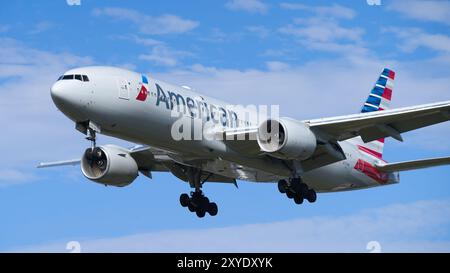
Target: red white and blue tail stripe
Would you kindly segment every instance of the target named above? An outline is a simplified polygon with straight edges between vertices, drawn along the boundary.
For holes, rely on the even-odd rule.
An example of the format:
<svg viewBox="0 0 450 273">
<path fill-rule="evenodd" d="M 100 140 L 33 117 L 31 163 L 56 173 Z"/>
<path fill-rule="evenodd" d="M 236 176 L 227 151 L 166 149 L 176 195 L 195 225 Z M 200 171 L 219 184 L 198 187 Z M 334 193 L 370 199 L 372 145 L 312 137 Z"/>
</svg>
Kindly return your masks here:
<svg viewBox="0 0 450 273">
<path fill-rule="evenodd" d="M 382 72 L 375 84 L 362 108 L 361 112 L 364 113 L 376 111 L 380 111 L 390 109 L 390 103 L 392 98 L 392 94 L 394 85 L 395 72 L 389 69 L 385 68 Z M 372 142 L 364 143 L 360 137 L 354 139 L 359 150 L 369 155 L 378 159 L 381 159 L 382 157 L 384 145 L 384 138 L 373 141 Z"/>
<path fill-rule="evenodd" d="M 384 110 L 390 108 L 390 103 L 392 96 L 392 92 L 394 85 L 395 72 L 389 69 L 385 68 L 378 79 L 363 107 L 361 111 L 362 113 L 369 112 Z"/>
</svg>

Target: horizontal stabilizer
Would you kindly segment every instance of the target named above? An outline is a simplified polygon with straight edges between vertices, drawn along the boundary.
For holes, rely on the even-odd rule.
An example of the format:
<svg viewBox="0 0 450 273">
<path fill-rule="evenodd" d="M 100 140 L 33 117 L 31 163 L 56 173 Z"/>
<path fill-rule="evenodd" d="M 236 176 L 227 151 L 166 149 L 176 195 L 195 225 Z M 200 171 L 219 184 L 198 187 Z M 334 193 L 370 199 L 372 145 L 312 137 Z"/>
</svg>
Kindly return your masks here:
<svg viewBox="0 0 450 273">
<path fill-rule="evenodd" d="M 441 157 L 439 158 L 424 159 L 422 160 L 408 161 L 395 163 L 377 164 L 376 167 L 379 170 L 384 172 L 388 172 L 403 171 L 419 169 L 437 166 L 450 164 L 450 157 Z"/>
</svg>

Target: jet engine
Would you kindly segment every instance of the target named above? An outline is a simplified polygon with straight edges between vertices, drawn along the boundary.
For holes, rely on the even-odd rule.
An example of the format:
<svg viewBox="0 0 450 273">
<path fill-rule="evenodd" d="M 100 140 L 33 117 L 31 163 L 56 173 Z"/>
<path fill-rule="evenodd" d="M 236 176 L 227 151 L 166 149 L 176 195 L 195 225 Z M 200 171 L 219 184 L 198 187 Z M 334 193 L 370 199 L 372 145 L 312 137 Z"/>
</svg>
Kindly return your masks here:
<svg viewBox="0 0 450 273">
<path fill-rule="evenodd" d="M 103 146 L 100 146 L 93 149 L 89 148 L 84 152 L 81 162 L 81 169 L 84 176 L 89 179 L 95 182 L 107 185 L 122 187 L 131 184 L 138 175 L 138 168 L 137 164 L 126 149 L 113 145 L 107 145 Z"/>
<path fill-rule="evenodd" d="M 315 135 L 305 123 L 286 118 L 282 118 L 280 119 L 269 119 L 261 123 L 258 129 L 257 136 L 257 141 L 261 150 L 272 155 L 273 156 L 282 159 L 292 159 L 303 160 L 309 158 L 315 151 L 317 144 L 317 140 Z"/>
</svg>

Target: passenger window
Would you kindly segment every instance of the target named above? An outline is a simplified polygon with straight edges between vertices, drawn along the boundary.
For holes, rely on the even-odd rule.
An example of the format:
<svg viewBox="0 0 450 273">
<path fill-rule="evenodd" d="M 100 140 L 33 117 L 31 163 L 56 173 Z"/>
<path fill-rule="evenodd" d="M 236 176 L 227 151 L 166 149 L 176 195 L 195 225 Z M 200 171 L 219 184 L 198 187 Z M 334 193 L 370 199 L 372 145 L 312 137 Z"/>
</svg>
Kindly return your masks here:
<svg viewBox="0 0 450 273">
<path fill-rule="evenodd" d="M 75 79 L 81 81 L 82 81 L 82 79 L 81 75 L 75 75 Z"/>
<path fill-rule="evenodd" d="M 88 82 L 89 80 L 90 79 L 86 76 L 88 75 L 82 75 L 83 80 L 84 82 Z"/>
<path fill-rule="evenodd" d="M 74 76 L 75 75 L 64 75 L 62 79 L 63 80 L 72 80 Z"/>
</svg>

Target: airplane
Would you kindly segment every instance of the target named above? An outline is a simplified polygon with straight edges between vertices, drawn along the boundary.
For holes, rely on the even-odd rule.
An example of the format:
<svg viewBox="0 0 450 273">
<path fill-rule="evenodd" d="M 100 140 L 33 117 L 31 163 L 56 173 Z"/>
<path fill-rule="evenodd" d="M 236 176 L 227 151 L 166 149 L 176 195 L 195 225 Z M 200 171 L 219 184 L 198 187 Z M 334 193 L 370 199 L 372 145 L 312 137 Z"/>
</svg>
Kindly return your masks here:
<svg viewBox="0 0 450 273">
<path fill-rule="evenodd" d="M 450 157 L 434 158 L 392 163 L 387 163 L 383 157 L 384 140 L 389 137 L 403 142 L 402 133 L 450 120 L 450 101 L 394 109 L 390 108 L 395 72 L 387 68 L 383 69 L 364 104 L 360 113 L 342 116 L 307 120 L 299 120 L 282 117 L 270 117 L 260 120 L 247 116 L 255 110 L 231 106 L 227 103 L 198 93 L 186 86 L 180 87 L 163 82 L 146 75 L 115 67 L 91 66 L 68 70 L 50 87 L 52 101 L 61 112 L 74 122 L 76 130 L 84 134 L 91 144 L 79 159 L 43 163 L 39 163 L 38 168 L 80 164 L 82 174 L 88 179 L 104 185 L 123 187 L 132 183 L 141 174 L 152 179 L 152 172 L 170 172 L 193 189 L 190 193 L 180 194 L 179 203 L 201 218 L 208 214 L 214 217 L 218 212 L 217 204 L 210 201 L 202 191 L 205 182 L 231 183 L 237 187 L 236 180 L 277 183 L 279 192 L 301 205 L 306 199 L 309 203 L 315 203 L 318 193 L 356 190 L 399 183 L 399 172 L 442 165 L 450 163 Z M 111 145 L 96 146 L 97 133 L 136 143 L 134 147 L 128 148 Z M 178 137 L 181 131 L 185 137 Z"/>
</svg>

